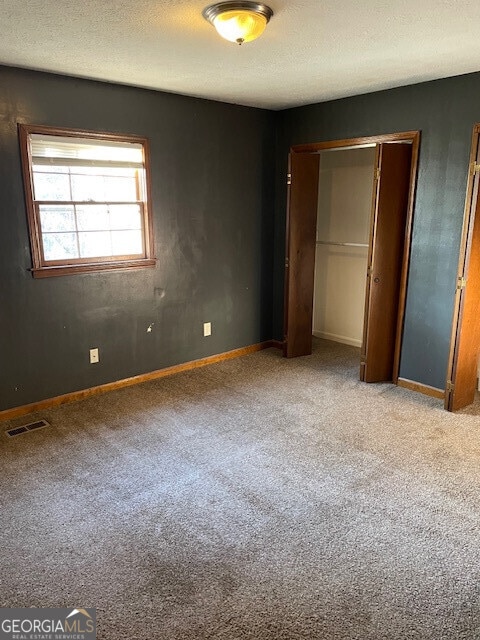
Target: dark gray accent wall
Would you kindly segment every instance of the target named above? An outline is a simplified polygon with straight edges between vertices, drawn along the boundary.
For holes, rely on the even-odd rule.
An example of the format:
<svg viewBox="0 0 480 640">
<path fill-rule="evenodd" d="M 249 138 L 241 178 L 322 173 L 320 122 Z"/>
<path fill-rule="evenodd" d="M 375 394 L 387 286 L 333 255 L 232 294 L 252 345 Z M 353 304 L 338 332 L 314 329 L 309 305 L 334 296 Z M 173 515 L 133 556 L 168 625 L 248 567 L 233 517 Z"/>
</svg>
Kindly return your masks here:
<svg viewBox="0 0 480 640">
<path fill-rule="evenodd" d="M 5 67 L 0 70 L 0 410 L 113 381 L 270 339 L 272 335 L 273 192 L 275 155 L 275 116 L 271 112 L 192 98 Z M 155 244 L 158 263 L 155 269 L 75 275 L 34 280 L 29 271 L 31 263 L 17 131 L 17 122 L 143 135 L 150 140 Z M 100 349 L 100 364 L 89 365 L 89 348 Z M 212 321 L 213 336 L 203 338 L 203 321 Z"/>
<path fill-rule="evenodd" d="M 277 114 L 277 157 L 274 292 L 274 337 L 281 340 L 283 320 L 283 287 L 287 156 L 290 145 L 421 129 L 421 143 L 406 310 L 400 372 L 401 377 L 444 389 L 449 349 L 454 298 L 472 129 L 474 124 L 480 121 L 480 73 L 462 76 L 288 110 Z"/>
</svg>

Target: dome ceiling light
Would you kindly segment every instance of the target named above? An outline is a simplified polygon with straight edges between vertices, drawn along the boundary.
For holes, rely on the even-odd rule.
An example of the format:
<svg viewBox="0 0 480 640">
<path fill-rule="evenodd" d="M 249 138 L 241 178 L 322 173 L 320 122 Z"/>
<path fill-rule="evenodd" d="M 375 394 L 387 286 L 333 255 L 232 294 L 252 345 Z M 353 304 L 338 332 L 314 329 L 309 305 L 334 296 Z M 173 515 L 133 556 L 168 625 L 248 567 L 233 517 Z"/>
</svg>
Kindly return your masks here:
<svg viewBox="0 0 480 640">
<path fill-rule="evenodd" d="M 204 18 L 210 22 L 216 29 L 220 36 L 230 41 L 240 45 L 245 42 L 249 42 L 259 37 L 265 29 L 267 24 L 273 15 L 272 9 L 265 4 L 246 1 L 241 1 L 237 2 L 222 2 L 211 5 L 205 8 L 203 12 Z"/>
</svg>

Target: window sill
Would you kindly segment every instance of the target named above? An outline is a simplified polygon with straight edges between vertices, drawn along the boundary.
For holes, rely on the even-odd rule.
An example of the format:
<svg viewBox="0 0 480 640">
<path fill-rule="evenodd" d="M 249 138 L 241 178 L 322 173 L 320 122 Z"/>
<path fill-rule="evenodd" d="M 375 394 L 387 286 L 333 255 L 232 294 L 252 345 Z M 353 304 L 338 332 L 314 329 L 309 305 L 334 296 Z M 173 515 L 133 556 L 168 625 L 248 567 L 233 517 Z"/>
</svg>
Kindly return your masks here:
<svg viewBox="0 0 480 640">
<path fill-rule="evenodd" d="M 75 274 L 119 270 L 132 270 L 142 268 L 150 268 L 156 266 L 156 259 L 147 258 L 149 259 L 130 260 L 115 262 L 93 263 L 47 266 L 31 269 L 33 278 L 43 278 Z"/>
</svg>

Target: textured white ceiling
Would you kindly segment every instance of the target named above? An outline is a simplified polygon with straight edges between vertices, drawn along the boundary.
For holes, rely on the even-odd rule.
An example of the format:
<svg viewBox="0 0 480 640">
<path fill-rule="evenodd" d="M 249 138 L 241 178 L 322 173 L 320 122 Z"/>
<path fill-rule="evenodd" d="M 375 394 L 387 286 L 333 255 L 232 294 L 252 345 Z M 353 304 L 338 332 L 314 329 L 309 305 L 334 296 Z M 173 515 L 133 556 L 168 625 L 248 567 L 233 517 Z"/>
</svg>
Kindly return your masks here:
<svg viewBox="0 0 480 640">
<path fill-rule="evenodd" d="M 343 0 L 270 0 L 269 5 L 276 12 L 260 40 L 239 47 L 221 39 L 200 14 L 208 0 L 54 0 L 0 0 L 0 63 L 186 94 L 247 105 L 279 109 L 480 70 L 480 2 L 476 0 Z"/>
</svg>

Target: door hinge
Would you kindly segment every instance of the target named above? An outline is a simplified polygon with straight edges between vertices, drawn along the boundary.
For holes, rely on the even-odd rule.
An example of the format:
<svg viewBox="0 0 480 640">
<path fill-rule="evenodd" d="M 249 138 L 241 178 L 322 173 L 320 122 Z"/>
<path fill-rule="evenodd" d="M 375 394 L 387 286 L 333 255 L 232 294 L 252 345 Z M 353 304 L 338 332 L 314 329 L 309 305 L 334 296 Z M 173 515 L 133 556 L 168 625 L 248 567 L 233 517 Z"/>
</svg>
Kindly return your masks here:
<svg viewBox="0 0 480 640">
<path fill-rule="evenodd" d="M 293 174 L 289 173 L 287 175 L 287 185 L 291 185 L 292 183 L 292 175 Z"/>
<path fill-rule="evenodd" d="M 456 289 L 458 290 L 462 290 L 466 288 L 467 281 L 465 277 L 461 276 L 460 275 L 457 279 L 457 285 Z"/>
<path fill-rule="evenodd" d="M 453 392 L 455 388 L 455 386 L 451 380 L 448 380 L 446 386 L 446 391 L 449 392 Z"/>
<path fill-rule="evenodd" d="M 288 256 L 285 260 L 285 268 L 289 268 L 289 259 Z"/>
<path fill-rule="evenodd" d="M 371 266 L 367 267 L 367 277 L 370 277 L 372 274 L 372 270 L 373 270 Z"/>
<path fill-rule="evenodd" d="M 471 175 L 476 175 L 474 174 L 480 173 L 480 164 L 479 164 L 474 161 L 473 161 L 470 166 L 470 171 Z"/>
<path fill-rule="evenodd" d="M 380 168 L 376 168 L 375 171 L 375 179 L 377 182 L 380 178 L 381 174 L 381 170 Z"/>
</svg>

